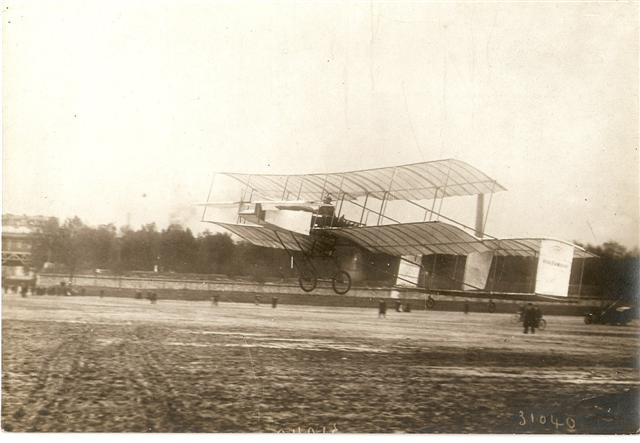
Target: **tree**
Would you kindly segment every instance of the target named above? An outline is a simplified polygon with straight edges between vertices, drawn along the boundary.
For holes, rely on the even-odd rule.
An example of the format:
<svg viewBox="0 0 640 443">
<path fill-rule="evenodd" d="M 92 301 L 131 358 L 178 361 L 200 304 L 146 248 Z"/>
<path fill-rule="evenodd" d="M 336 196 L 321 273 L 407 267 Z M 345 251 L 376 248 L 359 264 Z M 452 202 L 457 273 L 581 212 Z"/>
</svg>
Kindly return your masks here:
<svg viewBox="0 0 640 443">
<path fill-rule="evenodd" d="M 162 231 L 160 238 L 160 262 L 164 269 L 176 272 L 193 272 L 195 267 L 197 251 L 197 247 L 195 239 L 189 228 L 185 230 L 182 226 L 175 224 L 171 224 L 167 229 Z"/>
<path fill-rule="evenodd" d="M 235 246 L 230 236 L 226 234 L 217 233 L 212 236 L 210 232 L 206 231 L 197 237 L 197 248 L 196 271 L 202 273 L 226 273 L 230 267 L 233 257 Z"/>
<path fill-rule="evenodd" d="M 637 248 L 633 250 L 629 250 L 616 242 L 610 241 L 598 246 L 590 245 L 582 246 L 588 251 L 598 255 L 596 259 L 585 260 L 583 283 L 596 286 L 600 295 L 606 298 L 621 299 L 628 303 L 637 304 L 640 290 L 640 260 Z"/>
<path fill-rule="evenodd" d="M 54 262 L 54 247 L 60 228 L 58 219 L 52 216 L 48 221 L 41 226 L 39 231 L 34 236 L 32 247 L 32 266 L 36 269 L 41 269 L 46 262 Z"/>
<path fill-rule="evenodd" d="M 122 228 L 121 249 L 120 255 L 123 269 L 130 270 L 151 271 L 158 262 L 158 258 L 161 252 L 161 234 L 157 231 L 154 223 L 143 225 L 139 231 L 134 231 L 127 227 Z"/>
</svg>

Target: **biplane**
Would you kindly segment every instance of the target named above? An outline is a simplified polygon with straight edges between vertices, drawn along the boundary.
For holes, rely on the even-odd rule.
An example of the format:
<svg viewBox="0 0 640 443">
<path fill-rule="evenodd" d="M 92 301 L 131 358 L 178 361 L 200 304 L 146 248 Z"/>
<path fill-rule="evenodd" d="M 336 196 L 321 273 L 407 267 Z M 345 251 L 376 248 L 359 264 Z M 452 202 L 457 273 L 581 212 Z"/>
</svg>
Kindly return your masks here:
<svg viewBox="0 0 640 443">
<path fill-rule="evenodd" d="M 516 292 L 561 297 L 567 297 L 574 259 L 583 260 L 593 256 L 576 245 L 554 239 L 499 239 L 484 232 L 493 194 L 507 190 L 495 180 L 473 166 L 454 158 L 405 165 L 345 172 L 290 175 L 231 173 L 215 173 L 201 220 L 212 223 L 255 245 L 286 250 L 297 273 L 299 286 L 305 292 L 312 292 L 320 282 L 329 282 L 336 294 L 345 294 L 356 284 L 381 281 L 391 289 L 430 291 L 444 285 L 447 289 L 467 292 L 514 292 L 512 287 L 505 286 L 499 277 L 522 258 L 530 264 Z M 444 215 L 441 210 L 443 199 L 467 196 L 476 200 L 475 225 L 471 226 Z M 235 185 L 236 201 L 212 200 L 212 192 L 220 177 Z M 233 209 L 232 217 L 207 217 L 211 208 Z M 399 213 L 414 217 L 400 222 Z"/>
</svg>

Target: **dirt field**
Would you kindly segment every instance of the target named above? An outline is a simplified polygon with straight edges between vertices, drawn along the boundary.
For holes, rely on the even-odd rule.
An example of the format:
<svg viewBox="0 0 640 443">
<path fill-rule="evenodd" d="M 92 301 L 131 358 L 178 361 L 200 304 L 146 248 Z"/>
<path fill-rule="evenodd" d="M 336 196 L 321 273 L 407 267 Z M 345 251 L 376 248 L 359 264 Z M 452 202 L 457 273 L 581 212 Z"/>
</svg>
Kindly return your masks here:
<svg viewBox="0 0 640 443">
<path fill-rule="evenodd" d="M 404 432 L 629 433 L 639 430 L 638 325 L 622 327 L 584 325 L 580 317 L 547 316 L 547 330 L 525 336 L 510 314 L 464 314 L 457 312 L 388 312 L 386 319 L 378 319 L 374 309 L 271 305 L 194 302 L 162 300 L 153 306 L 146 300 L 87 297 L 4 297 L 2 318 L 2 428 L 11 431 L 298 432 Z"/>
</svg>

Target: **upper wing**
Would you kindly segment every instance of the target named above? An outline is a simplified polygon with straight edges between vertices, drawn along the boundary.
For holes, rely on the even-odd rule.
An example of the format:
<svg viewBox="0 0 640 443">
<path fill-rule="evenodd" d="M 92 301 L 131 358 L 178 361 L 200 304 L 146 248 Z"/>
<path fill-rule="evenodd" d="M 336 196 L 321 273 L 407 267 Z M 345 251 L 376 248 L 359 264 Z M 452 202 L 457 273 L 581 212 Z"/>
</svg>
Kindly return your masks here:
<svg viewBox="0 0 640 443">
<path fill-rule="evenodd" d="M 241 182 L 262 198 L 274 200 L 299 200 L 318 201 L 328 193 L 339 199 L 343 194 L 347 200 L 353 200 L 366 195 L 380 199 L 386 196 L 386 200 L 420 200 L 456 196 L 483 194 L 501 191 L 506 189 L 493 179 L 471 165 L 455 159 L 447 159 L 392 167 L 324 174 L 286 175 L 270 175 L 221 173 Z"/>
<path fill-rule="evenodd" d="M 440 222 L 422 222 L 420 223 L 413 223 L 347 228 L 330 228 L 329 231 L 341 237 L 347 238 L 367 249 L 376 253 L 383 253 L 396 256 L 440 254 L 467 255 L 473 252 L 486 252 L 491 250 L 481 241 L 457 227 Z"/>
<path fill-rule="evenodd" d="M 285 249 L 292 251 L 301 251 L 305 252 L 311 250 L 313 243 L 310 236 L 283 229 L 278 229 L 252 225 L 223 223 L 219 222 L 210 222 L 226 229 L 234 234 L 255 245 L 272 248 Z"/>
</svg>

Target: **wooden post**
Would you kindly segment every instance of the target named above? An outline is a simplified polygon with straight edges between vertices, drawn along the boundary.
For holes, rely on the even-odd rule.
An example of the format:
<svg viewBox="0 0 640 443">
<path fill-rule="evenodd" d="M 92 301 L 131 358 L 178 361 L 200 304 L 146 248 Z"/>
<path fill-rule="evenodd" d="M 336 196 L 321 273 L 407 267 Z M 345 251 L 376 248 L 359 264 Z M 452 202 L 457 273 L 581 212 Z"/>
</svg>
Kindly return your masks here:
<svg viewBox="0 0 640 443">
<path fill-rule="evenodd" d="M 578 298 L 581 298 L 581 293 L 582 283 L 584 268 L 584 264 L 586 260 L 585 258 L 580 259 L 582 260 L 580 276 L 579 284 L 578 289 Z"/>
<path fill-rule="evenodd" d="M 476 211 L 475 229 L 475 233 L 476 237 L 482 239 L 483 235 L 484 219 L 484 194 L 477 194 Z"/>
</svg>

